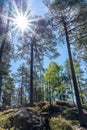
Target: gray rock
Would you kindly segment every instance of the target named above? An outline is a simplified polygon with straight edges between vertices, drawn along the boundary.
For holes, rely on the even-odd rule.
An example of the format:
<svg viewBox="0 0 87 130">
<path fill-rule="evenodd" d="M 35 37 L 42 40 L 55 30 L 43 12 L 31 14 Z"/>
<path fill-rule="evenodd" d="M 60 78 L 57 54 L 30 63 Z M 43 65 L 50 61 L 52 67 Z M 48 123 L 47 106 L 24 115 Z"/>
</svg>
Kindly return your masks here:
<svg viewBox="0 0 87 130">
<path fill-rule="evenodd" d="M 34 109 L 30 108 L 19 108 L 21 109 L 16 110 L 13 116 L 13 125 L 15 128 L 15 130 L 42 130 L 42 121 L 41 117 Z"/>
</svg>

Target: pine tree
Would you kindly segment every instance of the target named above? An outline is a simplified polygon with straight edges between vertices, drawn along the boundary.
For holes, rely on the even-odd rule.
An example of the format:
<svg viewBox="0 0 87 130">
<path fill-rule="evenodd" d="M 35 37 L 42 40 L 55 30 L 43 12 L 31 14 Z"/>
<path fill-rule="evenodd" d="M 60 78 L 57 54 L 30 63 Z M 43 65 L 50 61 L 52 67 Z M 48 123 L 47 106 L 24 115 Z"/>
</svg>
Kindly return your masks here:
<svg viewBox="0 0 87 130">
<path fill-rule="evenodd" d="M 72 55 L 71 52 L 70 43 L 73 43 L 72 38 L 73 37 L 75 36 L 71 34 L 73 34 L 72 31 L 74 29 L 72 29 L 74 25 L 75 26 L 77 28 L 75 25 L 76 24 L 73 25 L 74 21 L 76 17 L 74 16 L 77 16 L 76 8 L 75 7 L 73 11 L 69 3 L 67 2 L 69 1 L 63 1 L 55 0 L 48 6 L 50 13 L 49 11 L 50 15 L 50 19 L 52 19 L 53 20 L 55 24 L 51 26 L 54 26 L 58 31 L 59 38 L 62 37 L 65 41 L 67 46 L 69 58 L 70 64 L 70 66 L 72 77 L 74 88 L 76 99 L 77 104 L 79 112 L 80 125 L 83 126 L 87 127 L 86 126 L 86 123 L 85 116 L 82 109 L 82 105 L 80 99 L 79 93 L 78 86 L 76 78 L 75 71 L 73 63 Z"/>
</svg>

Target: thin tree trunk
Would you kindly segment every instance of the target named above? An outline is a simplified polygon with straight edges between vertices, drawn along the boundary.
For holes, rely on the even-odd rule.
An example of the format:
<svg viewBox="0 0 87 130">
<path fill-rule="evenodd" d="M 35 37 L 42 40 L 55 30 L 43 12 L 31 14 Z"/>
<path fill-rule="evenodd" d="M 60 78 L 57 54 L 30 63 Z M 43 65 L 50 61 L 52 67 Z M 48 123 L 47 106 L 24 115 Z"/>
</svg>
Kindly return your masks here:
<svg viewBox="0 0 87 130">
<path fill-rule="evenodd" d="M 33 106 L 33 46 L 35 42 L 35 36 L 33 37 L 32 37 L 31 41 L 32 39 L 31 44 L 31 59 L 30 72 L 30 106 Z"/>
<path fill-rule="evenodd" d="M 68 33 L 67 28 L 66 22 L 65 21 L 63 17 L 62 20 L 64 27 L 66 39 L 67 46 L 68 52 L 70 63 L 70 65 L 72 77 L 74 88 L 76 99 L 78 110 L 79 111 L 79 115 L 80 125 L 86 127 L 86 120 L 84 116 L 84 113 L 83 112 L 81 103 L 79 93 L 77 82 L 75 72 L 72 58 L 70 46 Z"/>
<path fill-rule="evenodd" d="M 50 79 L 49 81 L 49 85 L 48 83 L 49 89 L 49 100 L 51 106 L 51 92 L 50 83 Z"/>
<path fill-rule="evenodd" d="M 54 89 L 52 87 L 52 102 L 54 102 Z"/>
<path fill-rule="evenodd" d="M 5 38 L 2 42 L 0 49 L 0 71 L 1 69 L 0 76 L 0 100 L 1 102 L 1 98 L 2 86 L 2 57 L 5 44 L 5 40 L 6 40 Z"/>
<path fill-rule="evenodd" d="M 80 94 L 81 102 L 83 105 L 84 103 L 83 92 L 82 91 L 79 79 L 78 77 L 78 81 L 79 91 L 81 95 Z"/>
<path fill-rule="evenodd" d="M 21 107 L 23 104 L 23 65 L 22 67 L 22 73 L 21 86 Z"/>
<path fill-rule="evenodd" d="M 78 83 L 79 91 L 81 95 L 80 94 L 81 102 L 83 105 L 84 103 L 84 99 L 83 94 L 80 83 L 80 75 L 81 77 L 80 72 L 78 76 L 77 75 Z M 80 65 L 79 64 L 79 66 L 80 66 Z"/>
<path fill-rule="evenodd" d="M 70 78 L 70 82 L 72 94 L 71 93 L 72 97 L 73 103 L 75 106 L 74 98 L 73 89 L 71 77 Z"/>
</svg>

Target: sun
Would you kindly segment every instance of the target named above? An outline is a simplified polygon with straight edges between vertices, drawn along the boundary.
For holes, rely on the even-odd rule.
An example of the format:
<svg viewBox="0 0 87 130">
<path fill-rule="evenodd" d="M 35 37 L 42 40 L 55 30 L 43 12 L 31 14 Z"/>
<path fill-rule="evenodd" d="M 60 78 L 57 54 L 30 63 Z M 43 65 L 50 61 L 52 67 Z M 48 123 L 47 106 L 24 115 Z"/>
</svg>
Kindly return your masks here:
<svg viewBox="0 0 87 130">
<path fill-rule="evenodd" d="M 36 32 L 36 26 L 38 26 L 38 21 L 39 21 L 43 18 L 40 17 L 36 18 L 38 17 L 34 18 L 36 17 L 32 18 L 32 16 L 30 14 L 30 8 L 28 7 L 26 7 L 24 11 L 23 9 L 22 6 L 23 8 L 23 3 L 21 3 L 20 8 L 16 6 L 19 6 L 14 2 L 16 1 L 12 0 L 11 3 L 11 4 L 13 8 L 14 9 L 10 12 L 10 16 L 4 15 L 1 16 L 6 18 L 6 20 L 9 20 L 11 24 L 10 23 L 11 27 L 11 31 L 13 32 L 17 32 L 14 34 L 18 34 L 20 30 L 20 33 L 21 31 L 24 36 L 24 32 L 31 32 L 31 35 L 33 32 L 34 35 L 38 35 Z"/>
<path fill-rule="evenodd" d="M 27 30 L 29 22 L 28 17 L 24 16 L 26 15 L 19 14 L 19 15 L 15 17 L 14 22 L 17 27 L 18 28 L 23 32 Z"/>
<path fill-rule="evenodd" d="M 19 32 L 18 31 L 24 32 L 28 31 L 31 25 L 30 18 L 30 11 L 28 7 L 26 6 L 25 10 L 23 10 L 23 4 L 21 0 L 20 7 L 20 9 L 18 6 L 15 2 L 14 0 L 12 1 L 11 2 L 13 9 L 12 13 L 11 11 L 11 16 L 7 18 L 9 18 L 11 22 L 11 24 L 13 28 L 12 30 L 15 31 Z"/>
</svg>

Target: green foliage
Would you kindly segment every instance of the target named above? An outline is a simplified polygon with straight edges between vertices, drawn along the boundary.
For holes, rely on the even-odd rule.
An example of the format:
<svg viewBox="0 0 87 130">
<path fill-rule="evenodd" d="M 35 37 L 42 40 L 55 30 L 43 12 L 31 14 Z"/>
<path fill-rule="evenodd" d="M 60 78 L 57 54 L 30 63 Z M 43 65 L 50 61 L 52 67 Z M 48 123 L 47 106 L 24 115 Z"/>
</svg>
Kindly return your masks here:
<svg viewBox="0 0 87 130">
<path fill-rule="evenodd" d="M 7 75 L 5 78 L 5 83 L 4 81 L 2 86 L 3 98 L 3 103 L 4 107 L 6 105 L 11 105 L 11 100 L 14 93 L 14 85 L 13 80 L 10 75 Z"/>
<path fill-rule="evenodd" d="M 16 96 L 14 98 L 14 102 L 17 104 L 22 104 L 20 103 L 25 104 L 26 104 L 28 100 L 29 92 L 29 78 L 30 80 L 29 75 L 29 67 L 28 67 L 23 63 L 21 64 L 20 65 L 17 70 L 17 71 L 13 76 L 15 81 L 18 85 L 19 86 L 21 87 L 17 87 L 15 90 L 15 94 Z"/>
<path fill-rule="evenodd" d="M 50 66 L 46 69 L 45 74 L 43 78 L 43 80 L 46 84 L 45 88 L 47 93 L 46 95 L 45 93 L 46 97 L 47 95 L 49 100 L 46 101 L 53 101 L 55 98 L 56 97 L 61 100 L 64 99 L 65 95 L 65 92 L 66 86 L 62 79 L 63 67 L 64 66 L 61 66 L 55 63 L 56 62 L 52 62 L 48 65 Z"/>
<path fill-rule="evenodd" d="M 73 130 L 69 122 L 62 118 L 51 118 L 50 121 L 50 126 L 51 130 Z"/>
<path fill-rule="evenodd" d="M 73 63 L 76 76 L 77 82 L 79 88 L 79 92 L 81 99 L 82 103 L 86 102 L 85 101 L 84 99 L 85 95 L 84 90 L 86 88 L 85 84 L 84 80 L 85 82 L 84 72 L 82 68 L 81 69 L 81 65 L 79 61 L 77 61 L 79 60 L 74 57 L 73 59 Z M 72 87 L 72 77 L 70 69 L 69 59 L 66 59 L 65 64 L 65 72 L 67 76 L 68 74 L 68 78 L 69 77 L 67 82 L 69 87 L 71 87 L 72 91 L 71 89 L 71 93 L 68 94 L 71 95 L 73 90 Z M 83 90 L 83 88 L 84 88 L 84 89 Z M 72 94 L 72 96 L 73 96 L 73 95 Z"/>
<path fill-rule="evenodd" d="M 58 0 L 52 0 L 52 3 L 50 4 L 54 5 L 58 4 L 70 6 L 71 7 L 82 3 L 83 2 L 85 1 L 83 0 L 60 0 L 62 1 Z"/>
<path fill-rule="evenodd" d="M 76 21 L 78 25 L 79 26 L 77 35 L 75 36 L 75 40 L 74 47 L 76 48 L 74 48 L 76 52 L 79 59 L 87 63 L 87 1 L 85 1 L 85 3 L 80 5 L 78 12 L 77 21 Z"/>
<path fill-rule="evenodd" d="M 73 59 L 74 68 L 75 70 L 76 76 L 78 79 L 78 76 L 83 77 L 83 73 L 81 72 L 83 72 L 80 66 L 80 62 L 79 64 L 78 59 L 76 60 L 77 59 Z M 70 66 L 69 59 L 66 59 L 65 64 L 65 71 L 66 73 L 71 75 L 70 68 Z"/>
<path fill-rule="evenodd" d="M 50 83 L 52 85 L 50 86 L 55 86 L 56 87 L 61 84 L 60 75 L 61 77 L 62 66 L 58 66 L 55 62 L 51 62 L 45 73 L 44 79 L 45 81 Z"/>
</svg>

